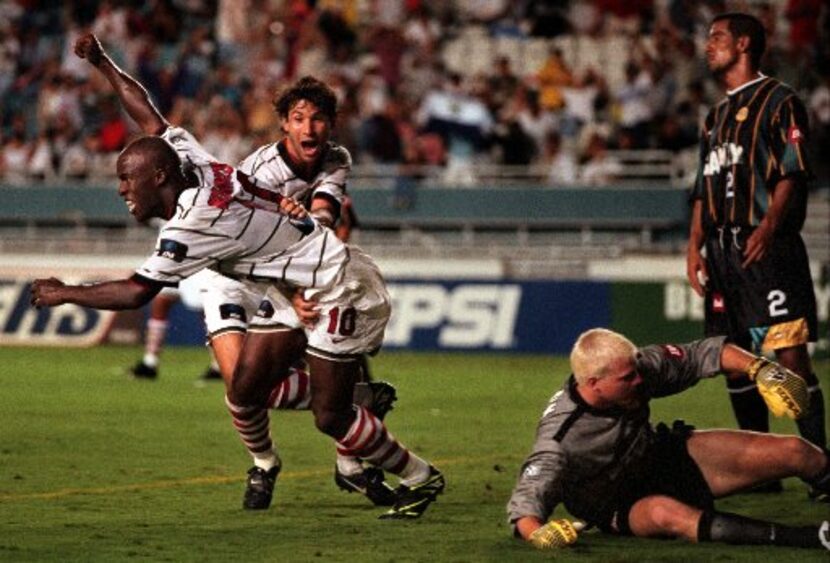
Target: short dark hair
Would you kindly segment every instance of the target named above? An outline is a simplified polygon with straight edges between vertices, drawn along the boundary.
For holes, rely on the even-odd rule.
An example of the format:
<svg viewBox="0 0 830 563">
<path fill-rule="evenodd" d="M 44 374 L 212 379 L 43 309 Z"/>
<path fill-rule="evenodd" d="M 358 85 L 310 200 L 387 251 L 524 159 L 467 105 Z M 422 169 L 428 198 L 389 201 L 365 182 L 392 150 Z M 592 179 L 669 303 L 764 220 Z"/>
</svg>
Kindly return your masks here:
<svg viewBox="0 0 830 563">
<path fill-rule="evenodd" d="M 743 36 L 750 38 L 749 52 L 752 66 L 755 70 L 760 67 L 761 60 L 766 48 L 766 32 L 764 26 L 758 18 L 749 14 L 737 12 L 731 12 L 717 15 L 712 22 L 727 20 L 729 30 L 732 35 L 737 38 Z"/>
<path fill-rule="evenodd" d="M 304 76 L 293 85 L 279 93 L 274 101 L 274 107 L 277 114 L 283 119 L 287 118 L 291 108 L 301 100 L 305 100 L 314 104 L 333 124 L 336 120 L 337 104 L 337 97 L 333 90 L 323 82 L 311 76 Z"/>
<path fill-rule="evenodd" d="M 178 177 L 183 180 L 185 178 L 183 173 L 181 160 L 177 152 L 170 143 L 158 136 L 147 135 L 138 138 L 131 142 L 123 151 L 126 154 L 136 152 L 154 164 L 157 168 L 167 170 L 170 174 Z"/>
</svg>

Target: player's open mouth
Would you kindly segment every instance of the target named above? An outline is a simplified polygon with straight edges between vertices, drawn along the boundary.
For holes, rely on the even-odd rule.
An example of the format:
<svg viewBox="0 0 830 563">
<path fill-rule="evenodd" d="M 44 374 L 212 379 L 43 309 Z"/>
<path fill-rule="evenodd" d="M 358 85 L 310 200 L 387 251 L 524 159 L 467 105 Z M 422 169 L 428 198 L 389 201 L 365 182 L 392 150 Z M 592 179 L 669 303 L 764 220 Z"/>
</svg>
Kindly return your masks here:
<svg viewBox="0 0 830 563">
<path fill-rule="evenodd" d="M 304 155 L 308 156 L 312 156 L 316 154 L 318 150 L 320 145 L 318 141 L 314 140 L 305 140 L 300 143 Z"/>
<path fill-rule="evenodd" d="M 136 206 L 134 202 L 130 200 L 125 200 L 125 202 L 129 212 L 133 214 Z"/>
</svg>

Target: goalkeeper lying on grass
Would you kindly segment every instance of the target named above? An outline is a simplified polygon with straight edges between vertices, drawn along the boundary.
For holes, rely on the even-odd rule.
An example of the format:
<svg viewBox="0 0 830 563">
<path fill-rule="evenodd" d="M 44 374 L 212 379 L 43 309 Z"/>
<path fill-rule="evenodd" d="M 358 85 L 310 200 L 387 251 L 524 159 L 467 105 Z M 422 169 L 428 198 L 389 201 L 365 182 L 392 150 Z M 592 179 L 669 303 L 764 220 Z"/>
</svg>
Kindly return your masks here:
<svg viewBox="0 0 830 563">
<path fill-rule="evenodd" d="M 572 375 L 563 388 L 553 396 L 540 421 L 533 451 L 525 462 L 508 506 L 509 519 L 516 534 L 541 549 L 573 544 L 584 525 L 595 525 L 606 532 L 644 537 L 681 537 L 693 542 L 714 541 L 742 544 L 765 544 L 821 548 L 818 526 L 798 527 L 783 526 L 716 511 L 712 500 L 775 479 L 796 475 L 821 492 L 830 492 L 830 464 L 827 453 L 798 437 L 729 430 L 698 431 L 678 420 L 671 428 L 663 424 L 653 427 L 649 421 L 649 399 L 678 393 L 715 374 L 748 374 L 756 380 L 772 413 L 796 418 L 804 414 L 808 398 L 805 382 L 795 373 L 725 342 L 721 336 L 682 345 L 650 346 L 638 349 L 622 335 L 603 329 L 592 329 L 580 335 L 571 352 Z M 559 502 L 581 521 L 548 520 Z"/>
</svg>

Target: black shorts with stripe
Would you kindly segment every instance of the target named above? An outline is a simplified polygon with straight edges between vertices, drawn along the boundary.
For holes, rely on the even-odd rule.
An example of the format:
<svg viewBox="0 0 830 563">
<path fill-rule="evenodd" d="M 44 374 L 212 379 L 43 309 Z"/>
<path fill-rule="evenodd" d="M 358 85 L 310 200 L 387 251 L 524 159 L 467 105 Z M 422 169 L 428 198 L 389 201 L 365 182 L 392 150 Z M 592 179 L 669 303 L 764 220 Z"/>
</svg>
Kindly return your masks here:
<svg viewBox="0 0 830 563">
<path fill-rule="evenodd" d="M 738 345 L 758 352 L 800 345 L 816 339 L 817 331 L 816 300 L 805 246 L 798 233 L 776 234 L 763 257 L 746 268 L 742 267 L 747 238 L 752 234 L 752 229 L 721 229 L 706 241 L 707 263 L 709 278 L 705 302 L 706 336 L 726 335 Z"/>
</svg>

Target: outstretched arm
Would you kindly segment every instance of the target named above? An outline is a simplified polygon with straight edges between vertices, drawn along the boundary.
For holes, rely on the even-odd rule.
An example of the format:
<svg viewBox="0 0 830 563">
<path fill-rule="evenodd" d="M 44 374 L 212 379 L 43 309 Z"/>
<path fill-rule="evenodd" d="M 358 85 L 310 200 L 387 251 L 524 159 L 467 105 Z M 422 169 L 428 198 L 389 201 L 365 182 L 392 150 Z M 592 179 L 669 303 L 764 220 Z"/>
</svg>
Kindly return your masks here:
<svg viewBox="0 0 830 563">
<path fill-rule="evenodd" d="M 67 285 L 55 278 L 34 280 L 31 290 L 31 304 L 36 307 L 50 307 L 68 303 L 98 309 L 114 310 L 137 309 L 150 301 L 161 290 L 161 285 L 141 283 L 132 278 L 114 281 L 103 282 L 86 285 Z"/>
<path fill-rule="evenodd" d="M 136 80 L 117 66 L 108 55 L 95 35 L 89 33 L 80 37 L 76 42 L 74 48 L 75 53 L 78 57 L 86 59 L 104 75 L 113 87 L 126 111 L 141 129 L 145 133 L 149 135 L 159 135 L 170 125 L 153 104 L 146 89 Z"/>
</svg>

